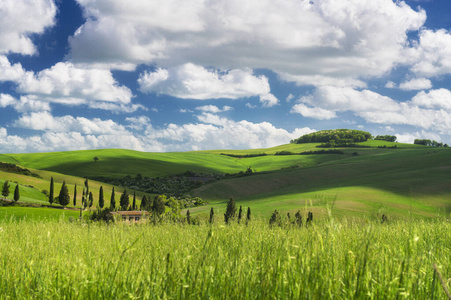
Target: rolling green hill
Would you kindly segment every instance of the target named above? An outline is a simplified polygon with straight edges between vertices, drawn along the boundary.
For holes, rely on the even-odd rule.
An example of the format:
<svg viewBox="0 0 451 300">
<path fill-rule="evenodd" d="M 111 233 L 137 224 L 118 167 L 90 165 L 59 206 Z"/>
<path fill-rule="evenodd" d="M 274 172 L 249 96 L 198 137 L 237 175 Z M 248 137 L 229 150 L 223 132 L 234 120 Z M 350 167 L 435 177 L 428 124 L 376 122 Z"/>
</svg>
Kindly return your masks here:
<svg viewBox="0 0 451 300">
<path fill-rule="evenodd" d="M 451 148 L 437 148 L 381 141 L 369 140 L 358 144 L 369 148 L 341 148 L 344 154 L 273 155 L 281 151 L 296 153 L 318 150 L 315 143 L 291 144 L 265 149 L 241 150 L 223 150 L 170 153 L 149 153 L 117 149 L 25 154 L 0 154 L 0 161 L 14 163 L 38 173 L 42 179 L 10 173 L 0 172 L 0 185 L 5 180 L 17 181 L 22 185 L 34 186 L 38 193 L 28 190 L 27 201 L 34 202 L 46 201 L 40 190 L 48 189 L 50 177 L 54 177 L 56 182 L 55 191 L 59 191 L 59 187 L 65 179 L 71 193 L 75 182 L 81 188 L 85 177 L 108 177 L 115 178 L 140 175 L 152 177 L 167 176 L 181 174 L 188 170 L 199 173 L 233 173 L 244 172 L 250 167 L 254 171 L 253 175 L 221 180 L 215 183 L 205 185 L 191 192 L 193 196 L 199 196 L 210 202 L 210 206 L 197 208 L 193 212 L 207 211 L 211 205 L 222 209 L 229 197 L 234 197 L 239 205 L 250 206 L 256 215 L 268 216 L 274 209 L 293 213 L 299 209 L 309 210 L 321 215 L 327 214 L 327 208 L 333 207 L 332 212 L 338 216 L 378 216 L 383 213 L 395 216 L 433 216 L 451 213 Z M 112 186 L 91 180 L 91 188 L 96 198 L 101 184 L 105 187 L 105 201 L 108 205 Z M 267 156 L 240 158 L 235 156 L 263 153 Z M 116 186 L 116 200 L 122 190 Z M 96 163 L 94 157 L 99 159 Z"/>
</svg>

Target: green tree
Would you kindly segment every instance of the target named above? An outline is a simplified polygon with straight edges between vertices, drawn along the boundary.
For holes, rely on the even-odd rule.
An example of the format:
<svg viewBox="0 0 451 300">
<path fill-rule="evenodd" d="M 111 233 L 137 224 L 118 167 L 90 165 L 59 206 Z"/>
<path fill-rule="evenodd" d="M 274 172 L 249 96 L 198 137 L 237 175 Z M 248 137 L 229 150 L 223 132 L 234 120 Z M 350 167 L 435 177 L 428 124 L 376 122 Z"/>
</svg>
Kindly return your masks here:
<svg viewBox="0 0 451 300">
<path fill-rule="evenodd" d="M 103 186 L 101 186 L 99 192 L 99 205 L 100 209 L 103 209 L 104 205 L 104 199 Z"/>
<path fill-rule="evenodd" d="M 147 205 L 147 198 L 145 194 L 142 198 L 141 203 L 140 210 L 147 210 L 148 203 Z"/>
<path fill-rule="evenodd" d="M 49 204 L 50 202 L 51 206 L 54 201 L 54 182 L 53 177 L 51 177 L 50 185 L 49 200 Z"/>
<path fill-rule="evenodd" d="M 159 196 L 155 196 L 152 207 L 152 211 L 157 215 L 159 216 L 163 214 L 165 212 L 165 208 L 164 201 L 166 198 L 165 196 L 161 195 Z"/>
<path fill-rule="evenodd" d="M 19 188 L 19 184 L 17 184 L 15 188 L 14 194 L 14 198 L 13 198 L 15 202 L 19 201 L 20 197 Z"/>
<path fill-rule="evenodd" d="M 66 185 L 64 180 L 58 198 L 60 204 L 64 206 L 67 206 L 70 202 L 70 198 L 67 186 Z"/>
<path fill-rule="evenodd" d="M 136 191 L 134 191 L 133 198 L 132 206 L 132 210 L 136 210 Z"/>
<path fill-rule="evenodd" d="M 224 219 L 226 224 L 227 224 L 232 220 L 235 218 L 236 212 L 236 207 L 235 200 L 232 198 L 230 198 L 227 204 L 226 212 L 224 215 Z"/>
<path fill-rule="evenodd" d="M 77 199 L 76 201 L 77 197 L 77 184 L 75 184 L 74 191 L 73 204 L 75 208 L 77 201 Z"/>
<path fill-rule="evenodd" d="M 210 216 L 209 223 L 212 224 L 213 224 L 214 220 L 214 210 L 212 206 L 210 212 Z"/>
<path fill-rule="evenodd" d="M 89 183 L 87 177 L 85 180 L 84 186 L 85 184 L 86 194 L 86 199 L 88 198 L 89 192 Z"/>
<path fill-rule="evenodd" d="M 93 159 L 96 163 L 99 159 L 98 157 L 94 157 Z"/>
<path fill-rule="evenodd" d="M 86 193 L 86 189 L 84 186 L 83 190 L 82 199 L 82 205 L 84 209 L 86 209 L 88 205 L 88 195 Z"/>
<path fill-rule="evenodd" d="M 242 218 L 242 206 L 240 205 L 238 216 L 238 222 L 239 224 Z"/>
<path fill-rule="evenodd" d="M 190 225 L 191 223 L 190 212 L 188 209 L 186 215 L 187 224 Z"/>
<path fill-rule="evenodd" d="M 277 225 L 277 226 L 281 226 L 282 220 L 281 222 L 281 217 L 278 211 L 276 210 L 275 210 L 272 215 L 269 221 L 269 223 L 271 227 Z"/>
<path fill-rule="evenodd" d="M 110 206 L 111 210 L 114 210 L 116 206 L 115 197 L 115 191 L 113 186 L 112 191 L 112 192 L 110 200 Z"/>
<path fill-rule="evenodd" d="M 248 207 L 246 219 L 246 224 L 248 224 L 248 223 L 251 219 L 251 211 L 250 207 Z"/>
<path fill-rule="evenodd" d="M 93 205 L 93 201 L 94 201 L 92 192 L 89 192 L 89 207 L 90 209 Z"/>
<path fill-rule="evenodd" d="M 9 186 L 10 188 L 9 182 L 7 179 L 4 183 L 2 190 L 2 194 L 5 198 L 8 197 L 10 192 L 9 191 Z"/>
<path fill-rule="evenodd" d="M 127 208 L 129 205 L 129 195 L 126 189 L 125 188 L 120 198 L 120 205 L 122 210 L 127 210 Z"/>
</svg>

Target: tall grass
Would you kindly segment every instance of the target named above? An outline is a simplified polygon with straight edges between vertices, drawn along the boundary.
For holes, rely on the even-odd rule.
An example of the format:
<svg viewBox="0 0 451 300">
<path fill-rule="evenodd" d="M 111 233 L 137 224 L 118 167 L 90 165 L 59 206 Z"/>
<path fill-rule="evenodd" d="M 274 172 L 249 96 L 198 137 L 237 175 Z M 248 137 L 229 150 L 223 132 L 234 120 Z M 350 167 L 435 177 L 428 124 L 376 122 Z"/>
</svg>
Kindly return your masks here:
<svg viewBox="0 0 451 300">
<path fill-rule="evenodd" d="M 247 226 L 243 224 L 190 226 L 177 224 L 154 225 L 96 224 L 71 223 L 66 221 L 18 221 L 11 219 L 0 223 L 0 298 L 85 299 L 141 298 L 146 299 L 172 298 L 181 299 L 288 299 L 292 298 L 309 299 L 397 299 L 405 298 L 420 299 L 433 298 L 440 299 L 446 296 L 432 266 L 435 262 L 446 283 L 451 276 L 451 224 L 445 220 L 435 221 L 402 221 L 386 224 L 364 221 L 336 221 L 328 219 L 308 227 L 269 228 L 266 221 L 253 221 Z"/>
</svg>

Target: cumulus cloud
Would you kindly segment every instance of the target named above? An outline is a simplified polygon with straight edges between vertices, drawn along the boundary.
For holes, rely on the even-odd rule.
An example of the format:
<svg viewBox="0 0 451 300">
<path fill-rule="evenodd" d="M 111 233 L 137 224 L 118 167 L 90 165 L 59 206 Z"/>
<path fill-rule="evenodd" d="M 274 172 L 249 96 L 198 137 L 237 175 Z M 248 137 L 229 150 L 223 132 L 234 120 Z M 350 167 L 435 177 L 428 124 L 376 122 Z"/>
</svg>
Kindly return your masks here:
<svg viewBox="0 0 451 300">
<path fill-rule="evenodd" d="M 26 55 L 31 55 L 36 54 L 37 50 L 30 37 L 33 34 L 42 34 L 46 28 L 53 26 L 55 23 L 55 18 L 57 11 L 54 1 L 50 0 L 1 0 L 0 19 L 0 54 L 14 53 L 18 53 Z"/>
<path fill-rule="evenodd" d="M 35 152 L 86 149 L 109 148 L 124 148 L 145 151 L 180 151 L 218 149 L 243 149 L 269 147 L 287 143 L 292 139 L 314 131 L 309 128 L 298 128 L 291 132 L 276 127 L 268 122 L 256 123 L 245 121 L 235 121 L 210 113 L 204 112 L 197 116 L 198 122 L 180 125 L 174 124 L 169 124 L 162 128 L 154 128 L 148 117 L 142 116 L 126 118 L 127 126 L 121 125 L 111 120 L 91 119 L 68 116 L 56 117 L 47 112 L 25 114 L 15 122 L 13 126 L 39 131 L 39 134 L 23 137 L 8 135 L 6 128 L 0 128 L 0 147 L 6 152 Z M 134 130 L 133 132 L 126 128 Z"/>
<path fill-rule="evenodd" d="M 326 120 L 334 118 L 338 117 L 337 116 L 335 112 L 317 107 L 309 107 L 304 104 L 300 103 L 293 106 L 291 113 L 297 113 L 303 115 L 301 116 L 322 120 Z"/>
<path fill-rule="evenodd" d="M 421 128 L 425 130 L 434 130 L 442 134 L 451 134 L 451 111 L 449 103 L 451 91 L 443 89 L 430 91 L 429 93 L 422 91 L 417 94 L 412 100 L 403 102 L 397 102 L 390 98 L 368 90 L 364 90 L 360 91 L 349 88 L 325 87 L 320 87 L 311 95 L 300 98 L 301 103 L 294 106 L 291 112 L 303 114 L 320 119 L 325 115 L 320 113 L 316 114 L 314 109 L 321 110 L 326 110 L 330 112 L 342 112 L 349 111 L 362 118 L 367 122 L 372 123 L 388 125 L 394 124 L 403 125 L 409 125 Z M 307 108 L 306 104 L 312 106 Z"/>
<path fill-rule="evenodd" d="M 78 104 L 93 101 L 110 102 L 120 104 L 129 104 L 131 100 L 132 96 L 131 90 L 124 86 L 120 86 L 113 77 L 110 71 L 98 69 L 87 69 L 79 68 L 69 62 L 61 62 L 48 69 L 46 69 L 35 74 L 31 72 L 27 72 L 23 78 L 19 81 L 18 91 L 24 93 L 44 96 L 48 96 L 52 101 L 70 104 Z"/>
<path fill-rule="evenodd" d="M 9 106 L 14 108 L 18 112 L 23 113 L 28 112 L 49 111 L 51 110 L 50 106 L 48 102 L 44 102 L 33 98 L 34 97 L 23 96 L 18 100 L 12 96 L 8 94 L 0 94 L 0 107 L 5 108 Z"/>
<path fill-rule="evenodd" d="M 218 113 L 225 112 L 233 110 L 233 108 L 229 106 L 223 106 L 223 108 L 222 109 L 216 106 L 212 105 L 208 105 L 204 106 L 196 107 L 196 110 L 199 110 L 205 112 L 214 113 Z"/>
<path fill-rule="evenodd" d="M 364 87 L 364 83 L 356 79 L 361 76 L 378 76 L 385 73 L 401 60 L 408 38 L 406 33 L 420 29 L 426 19 L 426 14 L 423 10 L 415 11 L 403 1 L 381 0 L 352 0 L 343 2 L 332 0 L 309 1 L 287 0 L 248 0 L 245 5 L 239 0 L 202 1 L 198 0 L 190 1 L 189 5 L 182 1 L 171 0 L 156 4 L 148 1 L 135 1 L 131 4 L 118 0 L 77 0 L 83 9 L 86 21 L 70 39 L 71 59 L 78 63 L 101 63 L 113 65 L 118 63 L 139 64 L 154 64 L 165 69 L 191 62 L 196 65 L 209 66 L 224 70 L 237 69 L 245 67 L 269 69 L 301 84 L 316 84 L 319 80 L 322 85 L 342 85 L 350 80 L 353 87 Z M 163 71 L 150 78 L 156 80 L 165 76 Z"/>
<path fill-rule="evenodd" d="M 432 87 L 432 83 L 429 79 L 423 78 L 417 78 L 401 83 L 399 86 L 400 89 L 405 90 L 420 90 L 431 89 Z"/>
<path fill-rule="evenodd" d="M 196 99 L 200 100 L 224 98 L 231 99 L 235 99 L 256 96 L 260 96 L 260 101 L 267 106 L 271 106 L 279 102 L 270 92 L 270 88 L 267 77 L 263 76 L 254 76 L 253 71 L 248 69 L 244 70 L 235 69 L 224 72 L 220 72 L 216 70 L 209 70 L 201 66 L 188 63 L 181 66 L 165 69 L 160 68 L 153 72 L 144 72 L 140 77 L 138 81 L 140 89 L 143 93 L 149 93 L 166 94 L 175 97 L 186 99 Z"/>
<path fill-rule="evenodd" d="M 436 31 L 428 30 L 422 30 L 420 33 L 419 42 L 413 50 L 409 49 L 408 54 L 413 62 L 412 71 L 420 76 L 433 77 L 445 74 L 451 74 L 451 33 L 445 29 L 441 29 Z"/>
<path fill-rule="evenodd" d="M 12 65 L 9 61 L 7 57 L 3 55 L 0 55 L 0 82 L 5 81 L 10 81 L 14 82 L 18 81 L 23 78 L 26 72 L 20 63 L 17 63 Z"/>
</svg>

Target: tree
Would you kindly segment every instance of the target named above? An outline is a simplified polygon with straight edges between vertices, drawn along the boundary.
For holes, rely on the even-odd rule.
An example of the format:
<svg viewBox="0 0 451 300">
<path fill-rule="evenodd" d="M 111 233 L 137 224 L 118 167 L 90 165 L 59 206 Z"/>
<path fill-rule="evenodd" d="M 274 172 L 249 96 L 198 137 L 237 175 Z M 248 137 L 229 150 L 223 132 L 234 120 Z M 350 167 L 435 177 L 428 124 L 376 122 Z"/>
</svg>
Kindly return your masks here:
<svg viewBox="0 0 451 300">
<path fill-rule="evenodd" d="M 84 186 L 85 184 L 86 192 L 86 198 L 88 198 L 89 192 L 89 183 L 87 177 L 85 180 Z"/>
<path fill-rule="evenodd" d="M 73 204 L 75 208 L 77 201 L 77 199 L 76 201 L 77 195 L 77 184 L 75 184 L 74 191 Z"/>
<path fill-rule="evenodd" d="M 116 205 L 115 200 L 115 191 L 113 186 L 112 191 L 110 202 L 110 207 L 113 211 L 114 210 Z"/>
<path fill-rule="evenodd" d="M 58 198 L 60 204 L 64 206 L 67 206 L 70 202 L 70 198 L 67 186 L 66 185 L 64 180 Z"/>
<path fill-rule="evenodd" d="M 238 216 L 238 222 L 239 224 L 242 218 L 242 206 L 240 205 Z"/>
<path fill-rule="evenodd" d="M 92 192 L 89 192 L 89 208 L 91 208 L 93 204 L 93 200 L 94 201 Z"/>
<path fill-rule="evenodd" d="M 236 213 L 236 207 L 235 200 L 232 198 L 230 198 L 227 204 L 226 212 L 224 215 L 224 219 L 226 224 L 228 224 L 231 219 L 232 221 L 235 217 Z"/>
<path fill-rule="evenodd" d="M 93 159 L 96 163 L 99 159 L 98 157 L 94 157 Z"/>
<path fill-rule="evenodd" d="M 212 224 L 213 224 L 214 220 L 214 211 L 213 206 L 210 211 L 210 216 L 209 223 Z"/>
<path fill-rule="evenodd" d="M 86 189 L 84 186 L 83 190 L 82 199 L 82 205 L 84 209 L 86 209 L 88 204 L 87 202 L 87 198 Z"/>
<path fill-rule="evenodd" d="M 187 209 L 186 218 L 188 225 L 190 225 L 191 224 L 190 211 L 188 210 Z"/>
<path fill-rule="evenodd" d="M 142 198 L 140 208 L 140 210 L 147 210 L 147 198 L 145 194 Z"/>
<path fill-rule="evenodd" d="M 4 183 L 2 190 L 2 194 L 5 198 L 9 196 L 9 186 L 10 188 L 9 182 L 7 179 Z"/>
<path fill-rule="evenodd" d="M 20 198 L 19 188 L 19 184 L 17 184 L 15 188 L 14 194 L 14 198 L 13 198 L 16 203 Z"/>
<path fill-rule="evenodd" d="M 104 199 L 103 186 L 101 186 L 99 192 L 99 206 L 102 210 L 104 206 Z"/>
<path fill-rule="evenodd" d="M 272 215 L 269 221 L 269 225 L 272 227 L 274 225 L 281 226 L 282 220 L 281 222 L 281 217 L 278 211 L 276 210 L 275 210 Z"/>
<path fill-rule="evenodd" d="M 248 223 L 251 219 L 251 211 L 250 207 L 248 207 L 246 219 L 246 224 L 248 224 Z"/>
<path fill-rule="evenodd" d="M 136 191 L 134 191 L 133 198 L 132 206 L 132 210 L 136 210 Z"/>
<path fill-rule="evenodd" d="M 165 207 L 163 199 L 165 199 L 165 196 L 155 196 L 152 207 L 152 211 L 157 215 L 159 216 L 162 215 L 165 211 Z"/>
<path fill-rule="evenodd" d="M 51 178 L 50 187 L 49 198 L 49 202 L 51 205 L 54 201 L 54 181 L 52 176 Z"/>
<path fill-rule="evenodd" d="M 127 208 L 129 205 L 129 195 L 126 189 L 125 188 L 120 198 L 120 206 L 122 210 L 127 210 Z"/>
</svg>

